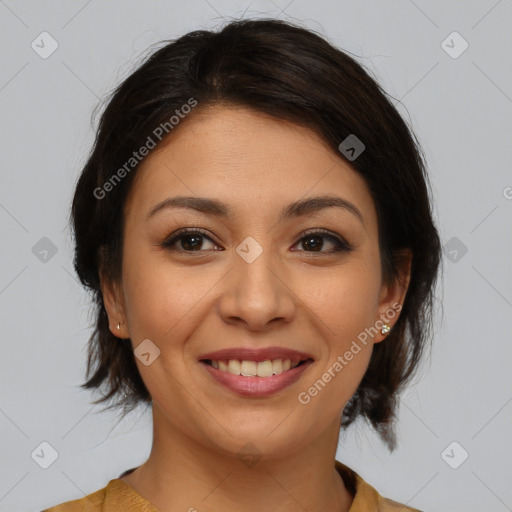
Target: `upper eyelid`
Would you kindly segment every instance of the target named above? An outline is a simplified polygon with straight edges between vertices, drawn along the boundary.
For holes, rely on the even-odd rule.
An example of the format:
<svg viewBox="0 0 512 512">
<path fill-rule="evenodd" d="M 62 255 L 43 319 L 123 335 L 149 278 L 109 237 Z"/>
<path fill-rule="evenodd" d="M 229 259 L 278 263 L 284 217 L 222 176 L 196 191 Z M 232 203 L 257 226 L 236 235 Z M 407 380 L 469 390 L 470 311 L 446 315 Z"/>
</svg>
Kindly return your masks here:
<svg viewBox="0 0 512 512">
<path fill-rule="evenodd" d="M 199 234 L 204 237 L 209 239 L 212 243 L 220 245 L 215 240 L 215 239 L 206 232 L 208 231 L 201 228 L 192 227 L 188 227 L 179 229 L 172 234 L 165 238 L 161 244 L 162 246 L 166 246 L 170 247 L 180 240 L 183 237 L 187 235 Z M 202 252 L 201 250 L 196 252 Z M 190 250 L 186 252 L 191 252 Z"/>
</svg>

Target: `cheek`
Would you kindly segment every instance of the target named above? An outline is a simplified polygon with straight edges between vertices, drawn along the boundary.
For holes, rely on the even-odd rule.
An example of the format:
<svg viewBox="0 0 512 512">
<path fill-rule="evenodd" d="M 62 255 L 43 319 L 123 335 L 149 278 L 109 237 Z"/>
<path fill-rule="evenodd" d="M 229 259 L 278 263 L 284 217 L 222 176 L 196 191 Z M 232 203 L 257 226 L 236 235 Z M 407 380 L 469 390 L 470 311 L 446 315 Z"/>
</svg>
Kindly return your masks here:
<svg viewBox="0 0 512 512">
<path fill-rule="evenodd" d="M 124 262 L 123 285 L 125 290 L 126 310 L 130 323 L 129 327 L 132 340 L 135 344 L 144 338 L 154 339 L 157 344 L 170 346 L 169 340 L 179 337 L 179 333 L 186 333 L 187 326 L 194 316 L 194 310 L 207 296 L 212 287 L 221 277 L 215 270 L 205 271 L 204 267 L 182 267 L 170 264 L 162 254 L 154 255 L 141 254 L 137 256 L 134 252 L 132 257 L 127 256 Z"/>
<path fill-rule="evenodd" d="M 331 417 L 339 412 L 356 390 L 368 366 L 373 347 L 372 337 L 376 332 L 371 330 L 378 318 L 377 309 L 380 287 L 380 273 L 375 271 L 375 265 L 360 262 L 345 266 L 329 276 L 325 275 L 320 279 L 312 280 L 305 283 L 297 294 L 308 309 L 314 313 L 311 317 L 320 336 L 324 340 L 323 347 L 319 345 L 322 353 L 322 362 L 315 377 L 315 382 L 310 383 L 312 387 L 305 391 L 304 401 L 315 398 L 315 414 Z"/>
<path fill-rule="evenodd" d="M 358 341 L 357 336 L 361 331 L 355 320 L 352 325 L 345 324 L 345 328 L 333 335 L 329 344 L 329 352 L 325 358 L 318 362 L 318 366 L 314 374 L 309 381 L 305 381 L 297 396 L 297 400 L 300 405 L 305 407 L 309 417 L 315 418 L 316 425 L 323 425 L 337 417 L 341 414 L 347 403 L 356 391 L 368 367 L 372 353 L 373 345 L 369 337 L 365 342 Z"/>
<path fill-rule="evenodd" d="M 354 261 L 353 263 L 345 265 L 330 273 L 317 273 L 316 277 L 311 275 L 306 279 L 298 279 L 299 287 L 296 291 L 297 295 L 324 325 L 326 332 L 331 339 L 336 338 L 336 344 L 343 345 L 346 341 L 354 338 L 366 328 L 374 324 L 378 318 L 377 309 L 380 290 L 380 273 L 375 271 L 375 266 L 368 265 L 363 261 Z"/>
<path fill-rule="evenodd" d="M 134 349 L 144 340 L 148 339 L 157 346 L 160 352 L 157 358 L 147 366 L 137 359 L 135 360 L 142 378 L 154 400 L 158 403 L 180 403 L 181 397 L 179 389 L 169 384 L 170 375 L 182 381 L 187 374 L 184 352 L 187 340 L 196 327 L 202 310 L 201 306 L 208 296 L 208 292 L 219 278 L 212 272 L 201 271 L 199 266 L 193 269 L 170 264 L 161 253 L 157 255 L 144 253 L 135 253 L 124 260 L 123 283 L 125 293 L 126 313 L 129 323 L 130 338 Z M 161 394 L 164 389 L 166 394 Z"/>
</svg>

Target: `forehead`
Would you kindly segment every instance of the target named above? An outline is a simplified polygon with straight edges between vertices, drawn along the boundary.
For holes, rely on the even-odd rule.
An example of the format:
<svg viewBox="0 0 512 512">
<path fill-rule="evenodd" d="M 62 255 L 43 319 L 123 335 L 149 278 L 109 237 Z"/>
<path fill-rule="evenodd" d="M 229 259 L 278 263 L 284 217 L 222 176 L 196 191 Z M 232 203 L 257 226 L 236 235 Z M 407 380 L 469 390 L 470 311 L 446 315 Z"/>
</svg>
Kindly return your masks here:
<svg viewBox="0 0 512 512">
<path fill-rule="evenodd" d="M 287 203 L 304 197 L 328 194 L 335 194 L 357 204 L 363 215 L 371 216 L 375 214 L 373 201 L 363 178 L 339 155 L 334 152 L 321 137 L 308 128 L 244 108 L 216 106 L 197 111 L 166 139 L 164 143 L 146 157 L 139 166 L 127 203 L 128 210 L 148 210 L 156 203 L 172 195 L 182 195 L 204 197 L 215 197 L 233 206 L 233 210 L 240 214 L 244 210 L 249 214 L 258 205 L 264 206 Z"/>
</svg>

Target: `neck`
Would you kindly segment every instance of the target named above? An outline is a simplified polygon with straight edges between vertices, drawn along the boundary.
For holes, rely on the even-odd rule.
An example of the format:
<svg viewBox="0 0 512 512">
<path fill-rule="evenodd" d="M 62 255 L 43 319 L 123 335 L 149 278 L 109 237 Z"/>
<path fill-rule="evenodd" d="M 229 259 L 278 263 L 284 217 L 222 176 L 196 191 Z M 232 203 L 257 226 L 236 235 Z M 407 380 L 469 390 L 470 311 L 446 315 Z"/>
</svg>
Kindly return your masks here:
<svg viewBox="0 0 512 512">
<path fill-rule="evenodd" d="M 216 446 L 200 443 L 164 420 L 160 410 L 153 405 L 153 443 L 150 456 L 145 463 L 123 479 L 128 483 L 142 496 L 162 512 L 186 511 L 212 512 L 220 510 L 227 512 L 243 510 L 247 512 L 266 510 L 322 512 L 326 510 L 348 512 L 353 499 L 334 465 L 339 433 L 339 418 L 311 443 L 301 449 L 279 457 L 245 456 L 222 452 Z"/>
</svg>

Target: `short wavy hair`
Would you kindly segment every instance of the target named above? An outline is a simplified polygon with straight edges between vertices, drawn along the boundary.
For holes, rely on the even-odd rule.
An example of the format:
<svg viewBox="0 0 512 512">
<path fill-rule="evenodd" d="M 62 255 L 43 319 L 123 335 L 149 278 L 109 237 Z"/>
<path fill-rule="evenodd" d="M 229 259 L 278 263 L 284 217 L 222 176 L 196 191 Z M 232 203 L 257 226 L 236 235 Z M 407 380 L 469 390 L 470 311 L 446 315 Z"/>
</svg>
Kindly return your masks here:
<svg viewBox="0 0 512 512">
<path fill-rule="evenodd" d="M 341 427 L 349 426 L 357 417 L 364 417 L 376 430 L 392 452 L 396 444 L 394 425 L 400 391 L 415 373 L 426 345 L 431 339 L 435 298 L 434 290 L 441 261 L 440 237 L 433 221 L 430 187 L 423 153 L 416 137 L 376 81 L 353 57 L 338 49 L 317 33 L 288 22 L 270 19 L 231 21 L 217 31 L 197 30 L 152 49 L 136 69 L 111 92 L 100 119 L 93 147 L 76 185 L 70 216 L 75 243 L 74 266 L 82 284 L 93 293 L 95 310 L 94 328 L 88 343 L 87 376 L 83 388 L 95 388 L 102 396 L 93 403 L 112 402 L 110 406 L 123 408 L 123 416 L 142 403 L 151 404 L 151 397 L 138 371 L 131 343 L 121 341 L 111 333 L 100 287 L 100 273 L 104 272 L 115 282 L 120 280 L 122 263 L 123 207 L 138 165 L 100 199 L 97 192 L 133 156 L 133 152 L 144 145 L 155 128 L 165 123 L 192 97 L 200 104 L 180 122 L 180 127 L 202 107 L 213 105 L 241 106 L 307 127 L 315 132 L 343 159 L 338 145 L 350 134 L 355 134 L 365 144 L 365 150 L 349 164 L 366 182 L 377 209 L 379 243 L 383 278 L 388 281 L 401 277 L 398 271 L 403 248 L 412 250 L 411 278 L 400 316 L 384 343 L 375 344 L 367 370 L 355 393 L 344 408 Z"/>
</svg>

